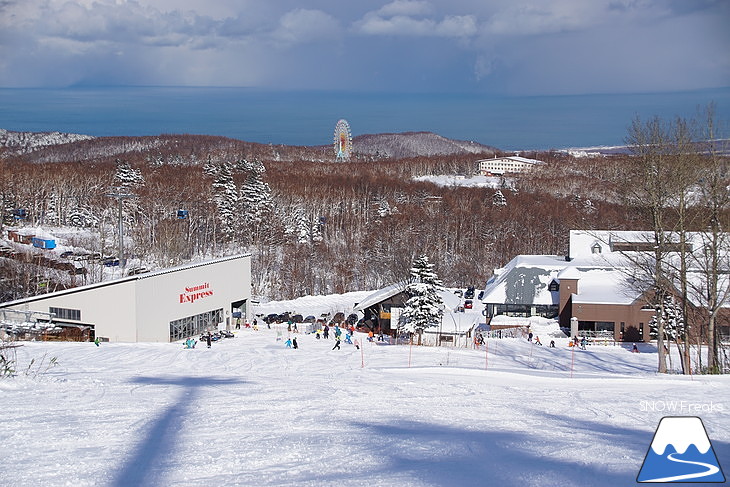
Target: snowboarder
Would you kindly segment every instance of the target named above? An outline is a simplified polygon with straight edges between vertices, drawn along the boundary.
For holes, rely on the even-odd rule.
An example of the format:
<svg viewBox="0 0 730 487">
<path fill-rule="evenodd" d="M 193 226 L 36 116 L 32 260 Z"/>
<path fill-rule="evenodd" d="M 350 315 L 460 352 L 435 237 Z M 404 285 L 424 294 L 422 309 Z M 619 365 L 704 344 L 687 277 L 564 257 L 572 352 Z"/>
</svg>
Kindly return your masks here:
<svg viewBox="0 0 730 487">
<path fill-rule="evenodd" d="M 191 337 L 189 337 L 185 342 L 185 347 L 186 349 L 190 349 L 194 348 L 197 342 Z"/>
<path fill-rule="evenodd" d="M 632 353 L 639 353 L 639 351 L 637 346 L 634 342 L 631 352 L 632 350 Z"/>
<path fill-rule="evenodd" d="M 539 337 L 540 336 L 535 336 L 535 341 L 534 343 L 541 346 L 543 345 L 540 340 Z"/>
<path fill-rule="evenodd" d="M 298 345 L 296 337 L 295 336 L 292 340 L 292 345 L 294 349 L 298 349 Z"/>
<path fill-rule="evenodd" d="M 96 337 L 95 336 L 94 343 L 98 348 L 100 345 L 100 341 L 98 337 Z"/>
<path fill-rule="evenodd" d="M 338 337 L 336 337 L 336 342 L 332 350 L 337 349 L 341 349 L 340 346 L 340 338 Z"/>
<path fill-rule="evenodd" d="M 553 340 L 551 340 L 549 346 L 551 348 L 555 348 L 555 341 Z"/>
</svg>

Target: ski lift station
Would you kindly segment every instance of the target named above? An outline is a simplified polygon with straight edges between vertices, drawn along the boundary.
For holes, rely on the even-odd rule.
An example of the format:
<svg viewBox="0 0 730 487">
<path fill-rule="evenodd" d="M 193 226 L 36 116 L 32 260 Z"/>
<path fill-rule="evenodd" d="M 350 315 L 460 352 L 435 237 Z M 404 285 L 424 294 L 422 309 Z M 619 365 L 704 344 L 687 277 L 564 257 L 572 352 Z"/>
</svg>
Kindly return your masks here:
<svg viewBox="0 0 730 487">
<path fill-rule="evenodd" d="M 199 334 L 204 331 L 229 328 L 236 317 L 246 318 L 250 314 L 251 284 L 251 255 L 244 254 L 147 273 L 140 274 L 50 293 L 0 304 L 0 322 L 6 333 L 25 334 L 24 338 L 36 338 L 48 339 L 75 336 L 91 339 L 98 338 L 115 342 L 172 342 Z"/>
</svg>

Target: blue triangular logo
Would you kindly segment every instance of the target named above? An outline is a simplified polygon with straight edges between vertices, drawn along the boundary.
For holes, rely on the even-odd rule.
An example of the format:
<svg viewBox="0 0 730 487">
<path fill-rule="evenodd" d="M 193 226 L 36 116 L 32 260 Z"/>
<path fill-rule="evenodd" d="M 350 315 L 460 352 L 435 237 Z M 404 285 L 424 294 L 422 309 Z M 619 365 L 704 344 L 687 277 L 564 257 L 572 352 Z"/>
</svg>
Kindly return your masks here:
<svg viewBox="0 0 730 487">
<path fill-rule="evenodd" d="M 722 483 L 726 480 L 713 449 L 701 419 L 697 417 L 664 417 L 660 421 L 637 478 L 637 482 L 644 483 L 686 482 L 701 483 Z"/>
</svg>

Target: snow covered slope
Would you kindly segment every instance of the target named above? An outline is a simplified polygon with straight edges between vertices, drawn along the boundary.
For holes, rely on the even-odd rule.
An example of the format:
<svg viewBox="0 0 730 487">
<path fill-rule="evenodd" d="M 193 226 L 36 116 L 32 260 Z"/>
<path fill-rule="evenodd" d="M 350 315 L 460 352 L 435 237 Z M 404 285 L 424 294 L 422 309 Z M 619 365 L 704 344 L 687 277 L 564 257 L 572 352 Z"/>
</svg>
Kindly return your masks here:
<svg viewBox="0 0 730 487">
<path fill-rule="evenodd" d="M 361 350 L 343 343 L 341 350 L 332 350 L 333 342 L 299 334 L 299 350 L 287 349 L 272 330 L 240 330 L 235 338 L 214 343 L 212 348 L 183 349 L 181 344 L 63 343 L 25 343 L 18 350 L 19 376 L 0 380 L 0 402 L 5 420 L 0 423 L 0 438 L 7 454 L 0 475 L 0 484 L 17 487 L 54 486 L 386 486 L 632 486 L 661 416 L 683 412 L 665 410 L 670 401 L 715 406 L 701 415 L 720 462 L 730 459 L 730 377 L 656 376 L 655 353 L 633 354 L 620 347 L 595 347 L 573 353 L 560 339 L 557 348 L 538 347 L 520 339 L 489 340 L 488 351 L 384 345 L 365 341 Z M 41 358 L 45 364 L 55 356 L 59 365 L 37 375 Z M 32 357 L 36 359 L 29 375 L 24 374 Z M 663 411 L 648 405 L 665 404 Z"/>
</svg>

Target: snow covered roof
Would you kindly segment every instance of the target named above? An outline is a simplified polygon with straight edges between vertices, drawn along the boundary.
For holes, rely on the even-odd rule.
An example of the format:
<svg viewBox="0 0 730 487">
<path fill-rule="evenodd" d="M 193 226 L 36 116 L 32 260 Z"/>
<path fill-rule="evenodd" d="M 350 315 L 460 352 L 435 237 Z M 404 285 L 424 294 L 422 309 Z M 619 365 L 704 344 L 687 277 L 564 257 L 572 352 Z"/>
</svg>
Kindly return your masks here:
<svg viewBox="0 0 730 487">
<path fill-rule="evenodd" d="M 355 310 L 357 311 L 361 311 L 396 295 L 401 292 L 405 291 L 406 284 L 400 283 L 396 283 L 376 291 L 369 295 L 356 305 Z"/>
<path fill-rule="evenodd" d="M 396 283 L 374 292 L 358 303 L 354 309 L 357 311 L 361 311 L 366 309 L 390 298 L 400 293 L 405 291 L 407 285 L 403 283 Z M 441 297 L 444 304 L 448 309 L 454 309 L 461 304 L 460 298 L 451 292 L 445 289 L 438 291 L 438 293 Z"/>
<path fill-rule="evenodd" d="M 572 294 L 572 303 L 577 304 L 611 304 L 630 305 L 643 293 L 632 285 L 627 275 L 620 270 L 608 268 L 589 268 L 569 267 L 565 273 L 571 275 L 570 279 L 579 279 L 577 294 Z M 560 277 L 565 278 L 561 272 Z"/>
<path fill-rule="evenodd" d="M 544 164 L 544 162 L 539 160 L 531 159 L 519 156 L 505 156 L 503 157 L 496 157 L 489 159 L 482 159 L 476 162 L 498 161 L 501 160 L 510 160 L 523 163 L 530 164 Z"/>
<path fill-rule="evenodd" d="M 31 302 L 55 296 L 60 296 L 112 285 L 115 285 L 126 282 L 151 278 L 157 276 L 199 267 L 217 263 L 251 256 L 251 253 L 245 253 L 202 262 L 188 264 L 176 267 L 130 276 L 123 277 L 116 279 L 75 287 L 53 292 L 29 297 L 7 302 L 0 303 L 0 307 L 8 307 Z"/>
<path fill-rule="evenodd" d="M 504 268 L 496 270 L 494 275 L 486 284 L 481 302 L 488 303 L 558 305 L 559 300 L 559 293 L 555 291 L 549 291 L 548 286 L 569 263 L 564 256 L 546 255 L 520 255 L 511 260 Z"/>
</svg>

